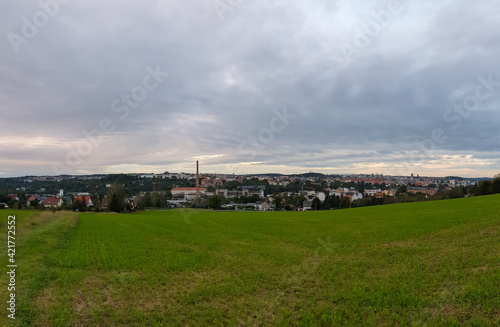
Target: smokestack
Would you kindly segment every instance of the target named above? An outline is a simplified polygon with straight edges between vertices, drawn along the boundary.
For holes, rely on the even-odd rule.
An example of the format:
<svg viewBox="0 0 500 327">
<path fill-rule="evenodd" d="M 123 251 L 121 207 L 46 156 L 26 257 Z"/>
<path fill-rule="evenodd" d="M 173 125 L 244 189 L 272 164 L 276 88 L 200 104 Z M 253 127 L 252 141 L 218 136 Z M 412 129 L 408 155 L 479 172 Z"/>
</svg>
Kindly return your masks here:
<svg viewBox="0 0 500 327">
<path fill-rule="evenodd" d="M 199 164 L 197 160 L 196 162 L 196 200 L 200 199 L 199 198 Z"/>
</svg>

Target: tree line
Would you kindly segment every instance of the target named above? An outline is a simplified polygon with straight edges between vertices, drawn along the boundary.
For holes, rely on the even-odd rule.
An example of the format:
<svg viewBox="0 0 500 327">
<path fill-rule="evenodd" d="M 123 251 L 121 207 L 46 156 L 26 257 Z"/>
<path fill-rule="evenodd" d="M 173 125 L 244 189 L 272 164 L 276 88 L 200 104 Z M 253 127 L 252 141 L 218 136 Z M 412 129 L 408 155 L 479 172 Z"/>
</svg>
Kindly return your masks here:
<svg viewBox="0 0 500 327">
<path fill-rule="evenodd" d="M 321 191 L 329 187 L 346 187 L 342 182 L 335 182 L 328 186 L 324 180 L 319 183 L 305 182 L 296 182 L 289 184 L 289 187 L 269 185 L 268 180 L 246 179 L 243 183 L 229 182 L 222 186 L 231 189 L 235 189 L 242 185 L 263 185 L 274 193 L 273 210 L 296 210 L 303 207 L 305 201 L 311 201 L 311 210 L 324 210 L 339 209 L 409 202 L 438 200 L 487 195 L 500 193 L 500 173 L 491 180 L 483 180 L 469 187 L 457 186 L 447 190 L 444 186 L 439 187 L 439 191 L 433 195 L 428 195 L 420 193 L 414 194 L 409 193 L 407 185 L 400 185 L 394 197 L 385 196 L 381 198 L 367 197 L 350 202 L 349 198 L 336 196 L 325 192 L 326 197 L 323 202 L 318 198 L 309 199 L 298 193 L 301 189 L 311 189 Z M 135 182 L 140 181 L 149 183 L 153 190 L 137 193 L 135 204 L 127 200 L 135 193 L 124 184 L 115 181 L 111 186 L 102 191 L 92 195 L 94 207 L 88 207 L 79 200 L 75 200 L 63 204 L 62 210 L 87 211 L 109 211 L 118 212 L 131 211 L 135 209 L 156 208 L 169 208 L 173 206 L 169 201 L 181 198 L 175 196 L 169 191 L 155 191 L 152 179 L 133 180 L 130 176 L 120 175 L 122 181 Z M 241 196 L 228 199 L 216 196 L 209 197 L 190 204 L 195 207 L 204 208 L 220 209 L 223 204 L 233 203 L 253 203 L 264 200 L 255 195 L 250 197 Z M 7 192 L 0 192 L 0 203 L 5 203 L 10 207 L 16 209 L 43 209 L 42 205 L 36 200 L 31 202 L 28 207 L 26 193 L 17 191 L 18 200 L 11 199 Z M 359 183 L 356 188 L 360 192 L 371 185 Z M 106 206 L 101 206 L 104 198 L 107 202 Z M 215 188 L 209 188 L 209 192 L 215 190 Z M 194 186 L 183 180 L 189 186 Z"/>
</svg>

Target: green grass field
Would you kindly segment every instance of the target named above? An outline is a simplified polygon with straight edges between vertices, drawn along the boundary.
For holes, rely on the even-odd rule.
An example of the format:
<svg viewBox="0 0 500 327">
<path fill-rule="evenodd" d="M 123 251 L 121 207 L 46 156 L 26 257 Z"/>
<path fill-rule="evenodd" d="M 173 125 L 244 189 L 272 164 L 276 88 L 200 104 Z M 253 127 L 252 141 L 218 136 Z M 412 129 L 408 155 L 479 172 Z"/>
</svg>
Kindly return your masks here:
<svg viewBox="0 0 500 327">
<path fill-rule="evenodd" d="M 313 326 L 500 326 L 500 195 L 474 198 L 321 212 L 144 212 L 133 214 L 109 214 L 41 213 L 1 210 L 0 239 L 5 268 L 7 264 L 7 216 L 14 213 L 17 219 L 16 258 L 18 266 L 16 280 L 17 320 L 7 319 L 8 310 L 3 309 L 0 318 L 1 326 Z M 5 306 L 8 299 L 6 267 L 5 272 L 0 274 L 0 295 Z"/>
</svg>

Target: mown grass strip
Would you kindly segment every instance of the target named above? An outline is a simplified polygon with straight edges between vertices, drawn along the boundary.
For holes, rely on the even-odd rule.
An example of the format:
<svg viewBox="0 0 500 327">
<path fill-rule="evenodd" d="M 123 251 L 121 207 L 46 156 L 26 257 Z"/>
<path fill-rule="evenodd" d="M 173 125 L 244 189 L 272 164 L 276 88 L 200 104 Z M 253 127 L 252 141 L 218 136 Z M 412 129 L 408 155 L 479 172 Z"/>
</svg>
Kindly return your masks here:
<svg viewBox="0 0 500 327">
<path fill-rule="evenodd" d="M 6 315 L 0 315 L 0 324 L 7 326 L 29 326 L 33 324 L 36 313 L 36 306 L 34 302 L 37 293 L 52 283 L 58 277 L 52 266 L 57 257 L 56 252 L 65 247 L 69 242 L 72 233 L 78 222 L 78 216 L 73 213 L 58 213 L 16 211 L 11 213 L 16 215 L 16 262 L 18 266 L 16 278 L 16 320 L 7 319 Z M 0 291 L 0 297 L 7 298 L 6 288 L 2 287 Z M 0 285 L 6 285 L 6 279 L 3 273 L 0 279 Z M 2 240 L 4 228 L 0 239 L 3 251 L 6 246 L 6 241 Z"/>
</svg>

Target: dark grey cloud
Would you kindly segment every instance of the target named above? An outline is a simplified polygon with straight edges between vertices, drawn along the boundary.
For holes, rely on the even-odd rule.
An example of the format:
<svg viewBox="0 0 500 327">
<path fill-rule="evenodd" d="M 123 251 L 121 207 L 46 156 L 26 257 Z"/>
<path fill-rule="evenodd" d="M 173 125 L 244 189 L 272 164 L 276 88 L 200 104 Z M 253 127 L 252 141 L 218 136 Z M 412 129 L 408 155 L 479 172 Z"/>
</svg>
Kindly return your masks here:
<svg viewBox="0 0 500 327">
<path fill-rule="evenodd" d="M 356 47 L 360 33 L 374 24 L 376 14 L 389 9 L 391 1 L 317 1 L 313 4 L 296 1 L 242 2 L 220 16 L 210 1 L 154 1 L 141 4 L 129 1 L 87 2 L 44 0 L 26 3 L 9 0 L 0 4 L 0 59 L 0 104 L 2 108 L 0 162 L 0 175 L 54 174 L 54 163 L 63 165 L 73 172 L 164 171 L 189 170 L 194 159 L 200 159 L 207 171 L 230 172 L 297 172 L 316 169 L 326 172 L 375 172 L 394 174 L 414 170 L 422 175 L 443 175 L 455 169 L 458 175 L 481 176 L 494 174 L 498 166 L 500 87 L 496 86 L 489 97 L 459 119 L 456 112 L 446 112 L 474 95 L 482 77 L 500 81 L 500 70 L 498 66 L 500 9 L 496 1 L 400 1 L 401 11 L 391 17 L 374 36 L 363 35 L 369 40 L 368 46 Z M 125 115 L 123 98 L 141 86 L 151 69 L 169 73 L 135 106 L 129 106 Z M 26 22 L 42 16 L 47 4 L 58 10 L 30 39 L 23 34 Z M 284 126 L 275 113 L 285 107 L 292 118 Z M 12 33 L 25 38 L 28 44 L 20 44 L 16 52 L 11 43 Z M 445 141 L 437 143 L 431 137 L 437 129 L 444 132 Z M 356 54 L 346 60 L 345 45 L 355 46 Z M 112 123 L 112 131 L 102 131 L 102 121 Z M 95 139 L 85 137 L 97 131 Z M 454 126 L 458 118 L 461 126 Z"/>
</svg>

